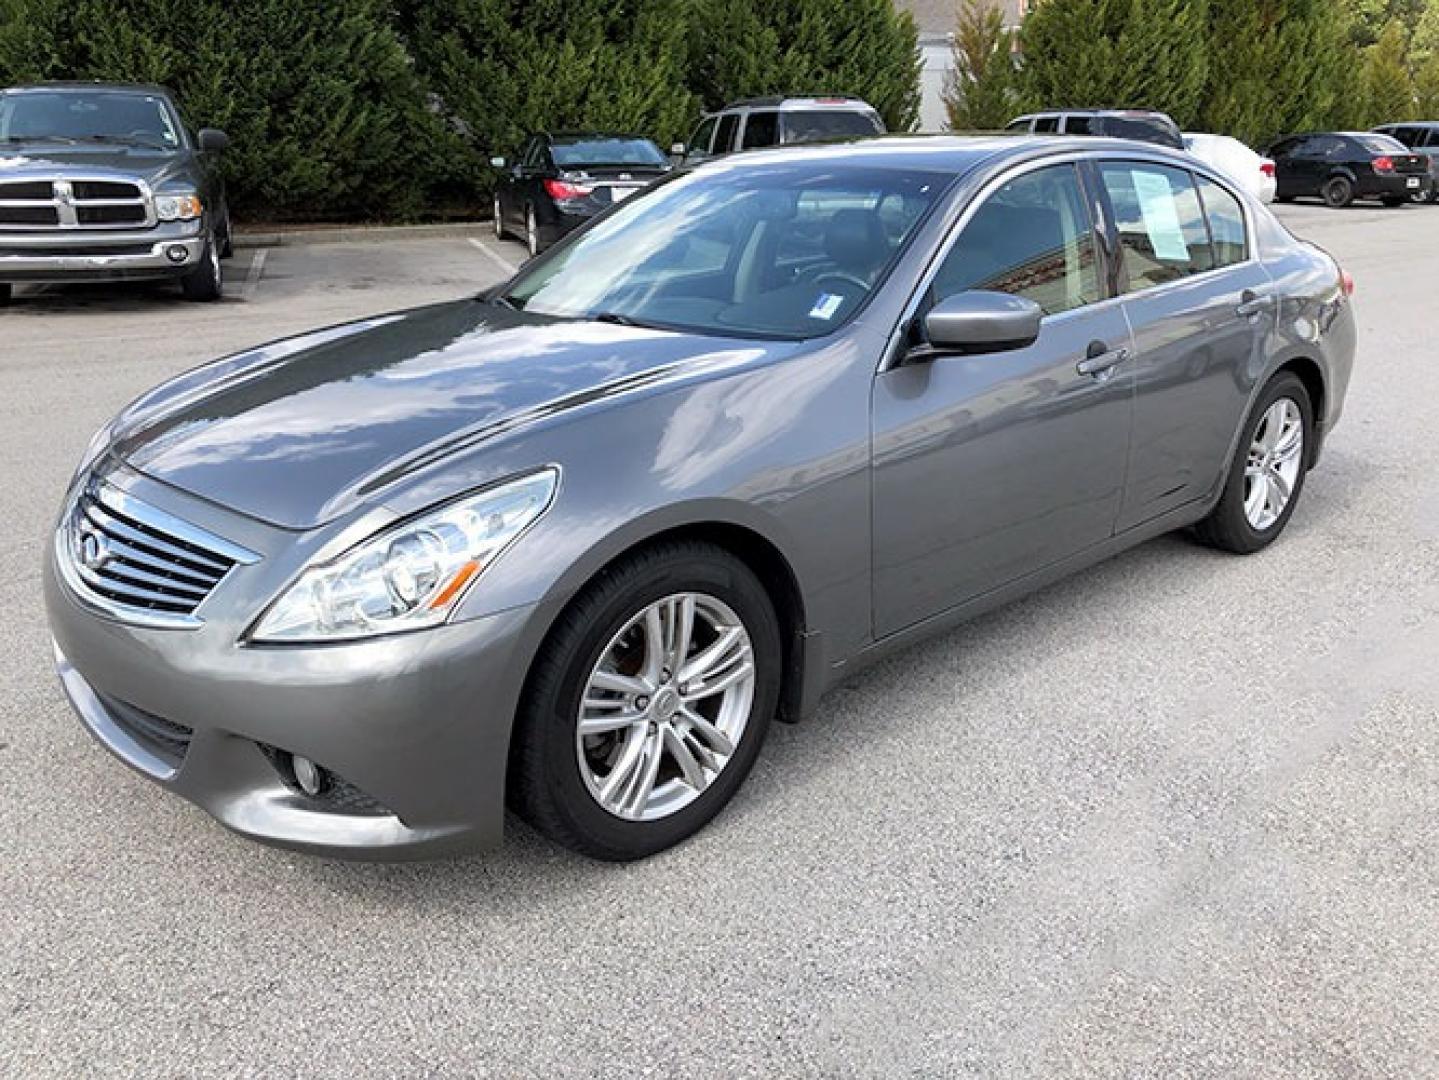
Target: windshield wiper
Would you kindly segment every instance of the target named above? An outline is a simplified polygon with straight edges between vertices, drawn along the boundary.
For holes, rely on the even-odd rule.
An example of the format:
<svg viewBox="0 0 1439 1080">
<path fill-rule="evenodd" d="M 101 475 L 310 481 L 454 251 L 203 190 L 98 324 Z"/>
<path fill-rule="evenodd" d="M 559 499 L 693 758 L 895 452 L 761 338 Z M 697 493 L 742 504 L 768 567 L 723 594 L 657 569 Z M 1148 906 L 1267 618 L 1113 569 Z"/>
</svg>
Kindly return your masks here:
<svg viewBox="0 0 1439 1080">
<path fill-rule="evenodd" d="M 159 140 L 151 140 L 139 139 L 131 137 L 107 134 L 93 134 L 84 137 L 84 141 L 106 144 L 124 145 L 155 149 L 168 149 L 167 145 Z"/>
<path fill-rule="evenodd" d="M 605 311 L 590 314 L 585 317 L 592 321 L 635 328 L 654 329 L 666 329 L 656 324 L 636 319 L 623 313 Z"/>
<path fill-rule="evenodd" d="M 60 143 L 71 145 L 77 145 L 79 140 L 73 137 L 56 135 L 16 136 L 0 136 L 0 143 L 11 144 Z"/>
</svg>

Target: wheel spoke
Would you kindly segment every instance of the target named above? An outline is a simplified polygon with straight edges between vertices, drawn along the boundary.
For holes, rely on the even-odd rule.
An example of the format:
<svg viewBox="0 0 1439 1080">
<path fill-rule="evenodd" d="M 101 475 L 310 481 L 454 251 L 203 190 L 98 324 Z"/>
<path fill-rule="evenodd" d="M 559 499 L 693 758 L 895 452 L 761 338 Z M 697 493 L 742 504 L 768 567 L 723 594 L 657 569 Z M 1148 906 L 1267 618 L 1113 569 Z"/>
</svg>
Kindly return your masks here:
<svg viewBox="0 0 1439 1080">
<path fill-rule="evenodd" d="M 1250 524 L 1256 527 L 1262 527 L 1261 518 L 1262 511 L 1268 501 L 1269 481 L 1267 472 L 1261 470 L 1258 474 L 1254 476 L 1248 496 L 1245 501 L 1245 513 Z"/>
<path fill-rule="evenodd" d="M 1303 426 L 1301 422 L 1295 421 L 1288 426 L 1281 436 L 1272 453 L 1272 460 L 1277 463 L 1284 463 L 1294 458 L 1301 449 L 1303 441 Z"/>
<path fill-rule="evenodd" d="M 726 655 L 735 645 L 746 637 L 742 627 L 724 627 L 714 643 L 686 663 L 679 673 L 678 678 L 681 683 L 687 683 L 697 678 L 702 678 L 723 666 Z"/>
<path fill-rule="evenodd" d="M 691 726 L 691 731 L 703 737 L 707 747 L 726 758 L 734 753 L 734 745 L 728 736 L 697 711 L 687 706 L 681 710 L 682 717 Z"/>
<path fill-rule="evenodd" d="M 701 765 L 683 739 L 669 724 L 663 728 L 663 736 L 665 747 L 671 757 L 677 764 L 686 783 L 697 792 L 707 787 L 709 782 Z"/>
<path fill-rule="evenodd" d="M 641 677 L 597 669 L 590 678 L 590 688 L 625 694 L 644 694 L 650 692 L 653 685 Z"/>
<path fill-rule="evenodd" d="M 1287 504 L 1290 496 L 1290 487 L 1278 469 L 1270 468 L 1267 479 L 1270 485 L 1272 504 L 1276 515 L 1281 512 Z"/>
<path fill-rule="evenodd" d="M 701 681 L 697 687 L 691 687 L 690 693 L 685 696 L 685 700 L 691 702 L 714 696 L 727 690 L 732 686 L 749 677 L 753 671 L 753 665 L 750 661 L 749 650 L 746 649 L 735 658 L 739 662 L 733 664 L 727 671 L 717 672 L 712 681 Z"/>
<path fill-rule="evenodd" d="M 600 735 L 645 723 L 646 718 L 643 712 L 627 711 L 607 716 L 591 716 L 580 719 L 579 730 L 582 736 Z"/>
<path fill-rule="evenodd" d="M 645 636 L 643 670 L 642 677 L 652 685 L 659 685 L 664 666 L 666 650 L 665 630 L 660 605 L 653 605 L 644 612 L 643 629 Z"/>
<path fill-rule="evenodd" d="M 667 660 L 667 666 L 671 672 L 679 672 L 686 659 L 691 646 L 696 605 L 694 595 L 686 594 L 671 601 L 670 608 L 670 647 Z"/>
<path fill-rule="evenodd" d="M 648 734 L 633 728 L 600 790 L 601 801 L 608 806 L 620 806 L 617 797 L 631 782 L 641 762 L 648 740 Z"/>
<path fill-rule="evenodd" d="M 643 765 L 636 772 L 635 782 L 628 792 L 621 807 L 631 816 L 639 816 L 645 809 L 653 790 L 660 763 L 664 755 L 661 734 L 657 731 L 647 733 L 644 742 Z"/>
</svg>

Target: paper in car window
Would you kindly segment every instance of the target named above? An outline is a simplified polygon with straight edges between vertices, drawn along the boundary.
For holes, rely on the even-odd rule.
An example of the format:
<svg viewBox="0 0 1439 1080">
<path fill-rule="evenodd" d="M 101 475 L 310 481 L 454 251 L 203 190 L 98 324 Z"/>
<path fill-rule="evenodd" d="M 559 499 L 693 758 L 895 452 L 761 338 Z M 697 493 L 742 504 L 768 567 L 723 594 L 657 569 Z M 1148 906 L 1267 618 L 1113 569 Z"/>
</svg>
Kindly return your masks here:
<svg viewBox="0 0 1439 1080">
<path fill-rule="evenodd" d="M 819 297 L 809 312 L 809 317 L 827 321 L 833 318 L 843 302 L 843 296 L 825 293 Z"/>
<path fill-rule="evenodd" d="M 1133 170 L 1130 174 L 1143 219 L 1155 256 L 1166 261 L 1188 262 L 1190 256 L 1168 180 L 1161 174 Z"/>
</svg>

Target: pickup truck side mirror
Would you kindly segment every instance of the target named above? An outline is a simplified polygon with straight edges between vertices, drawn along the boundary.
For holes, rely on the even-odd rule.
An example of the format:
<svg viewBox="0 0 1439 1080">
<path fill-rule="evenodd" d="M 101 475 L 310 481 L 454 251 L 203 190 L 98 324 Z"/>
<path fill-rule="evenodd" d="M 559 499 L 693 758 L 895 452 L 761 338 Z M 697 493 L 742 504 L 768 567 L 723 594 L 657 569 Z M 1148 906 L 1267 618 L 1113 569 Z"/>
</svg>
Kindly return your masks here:
<svg viewBox="0 0 1439 1080">
<path fill-rule="evenodd" d="M 1017 350 L 1031 345 L 1038 338 L 1044 313 L 1038 304 L 1024 297 L 991 291 L 970 290 L 947 297 L 930 309 L 923 321 L 926 341 L 911 349 L 906 362 L 921 362 L 947 355 L 968 355 Z"/>
<path fill-rule="evenodd" d="M 201 151 L 220 154 L 229 148 L 229 139 L 225 132 L 212 128 L 200 129 L 197 138 L 198 146 Z"/>
</svg>

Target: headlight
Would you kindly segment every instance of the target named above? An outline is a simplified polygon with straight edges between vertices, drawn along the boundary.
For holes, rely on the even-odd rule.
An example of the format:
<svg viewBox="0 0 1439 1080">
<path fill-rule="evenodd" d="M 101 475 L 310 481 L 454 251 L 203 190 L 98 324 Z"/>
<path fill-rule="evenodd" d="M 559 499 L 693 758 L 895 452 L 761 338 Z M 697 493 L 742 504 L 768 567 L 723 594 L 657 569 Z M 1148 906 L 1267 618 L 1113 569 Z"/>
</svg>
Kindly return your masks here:
<svg viewBox="0 0 1439 1080">
<path fill-rule="evenodd" d="M 333 561 L 308 568 L 266 612 L 249 639 L 258 642 L 316 642 L 354 639 L 433 626 L 446 620 L 473 581 L 551 504 L 559 473 L 551 468 L 451 503 L 383 531 Z"/>
<path fill-rule="evenodd" d="M 157 196 L 155 200 L 156 215 L 160 221 L 194 220 L 202 216 L 203 210 L 201 201 L 197 195 L 191 194 Z"/>
<path fill-rule="evenodd" d="M 91 438 L 73 475 L 72 479 L 76 479 L 89 470 L 109 447 L 114 437 L 114 429 L 115 421 L 111 420 L 101 427 Z"/>
</svg>

